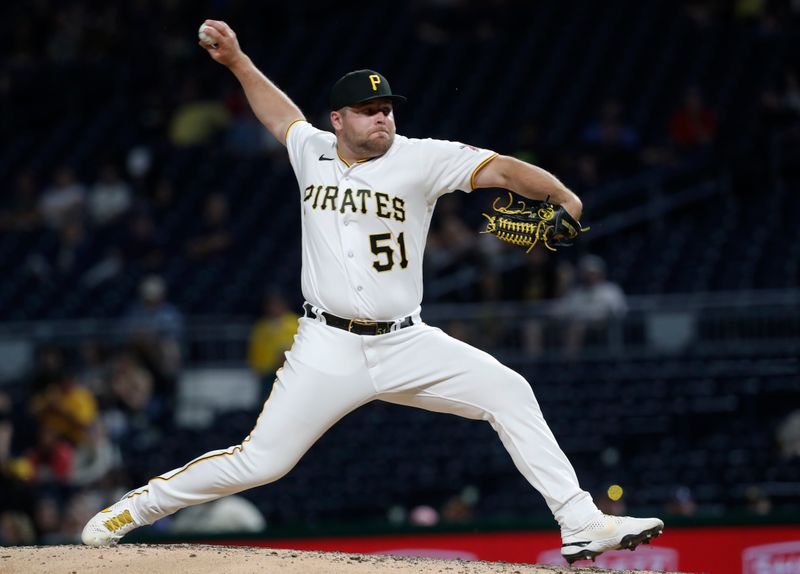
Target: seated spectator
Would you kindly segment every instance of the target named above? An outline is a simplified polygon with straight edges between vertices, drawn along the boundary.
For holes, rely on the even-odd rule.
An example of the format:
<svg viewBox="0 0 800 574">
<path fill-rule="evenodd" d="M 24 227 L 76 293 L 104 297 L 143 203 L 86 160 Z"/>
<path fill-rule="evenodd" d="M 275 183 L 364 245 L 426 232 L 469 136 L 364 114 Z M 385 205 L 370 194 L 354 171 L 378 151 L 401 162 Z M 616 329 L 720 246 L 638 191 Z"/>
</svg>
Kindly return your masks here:
<svg viewBox="0 0 800 574">
<path fill-rule="evenodd" d="M 156 388 L 158 393 L 170 402 L 173 400 L 175 382 L 181 363 L 184 322 L 182 313 L 167 299 L 166 284 L 160 276 L 152 275 L 147 277 L 141 282 L 139 292 L 140 299 L 132 305 L 122 323 L 123 332 L 133 346 L 139 358 L 156 379 Z"/>
<path fill-rule="evenodd" d="M 144 368 L 143 368 L 132 354 L 124 352 L 116 356 L 114 360 L 110 380 L 110 387 L 113 404 L 121 408 L 127 413 L 139 413 L 147 410 L 153 397 L 154 384 L 152 375 Z"/>
<path fill-rule="evenodd" d="M 52 431 L 56 436 L 68 440 L 72 445 L 80 444 L 86 439 L 88 430 L 97 418 L 98 410 L 95 398 L 87 388 L 79 384 L 75 376 L 66 370 L 56 382 L 49 385 L 31 399 L 31 412 L 38 422 L 40 429 Z"/>
<path fill-rule="evenodd" d="M 449 194 L 441 197 L 437 205 L 437 216 L 433 221 L 425 252 L 425 264 L 428 269 L 428 276 L 432 279 L 440 279 L 456 272 L 462 272 L 471 267 L 477 269 L 481 261 L 481 253 L 479 249 L 480 236 L 465 222 L 461 214 L 461 198 L 454 194 Z M 474 289 L 471 285 L 458 292 L 451 294 L 451 301 L 471 301 L 477 297 Z"/>
<path fill-rule="evenodd" d="M 176 109 L 170 120 L 169 129 L 169 138 L 173 145 L 179 148 L 195 146 L 210 143 L 214 137 L 226 128 L 230 122 L 230 114 L 221 101 L 209 99 L 200 99 L 196 83 L 192 80 L 188 80 L 184 85 L 181 96 L 182 101 Z"/>
<path fill-rule="evenodd" d="M 163 401 L 155 394 L 156 382 L 150 371 L 144 367 L 133 353 L 123 352 L 115 357 L 110 381 L 111 399 L 109 409 L 104 413 L 103 428 L 107 430 L 109 437 L 117 444 L 123 445 L 129 451 L 145 451 L 156 447 L 162 438 L 164 430 L 164 423 L 168 422 L 164 417 L 172 414 Z M 116 447 L 113 452 L 104 452 L 108 464 L 116 464 Z M 130 466 L 132 461 L 128 460 L 125 465 Z"/>
<path fill-rule="evenodd" d="M 90 426 L 86 435 L 86 439 L 75 448 L 70 483 L 74 486 L 85 487 L 95 485 L 105 478 L 111 471 L 119 465 L 121 458 L 118 446 L 112 443 L 101 420 L 98 420 Z"/>
<path fill-rule="evenodd" d="M 248 361 L 251 368 L 258 376 L 265 391 L 264 398 L 268 397 L 274 381 L 275 371 L 284 363 L 284 353 L 291 348 L 298 326 L 299 315 L 291 311 L 284 296 L 279 291 L 271 291 L 264 297 L 261 316 L 252 327 L 249 338 Z"/>
<path fill-rule="evenodd" d="M 72 470 L 74 447 L 51 427 L 44 425 L 39 427 L 38 442 L 24 454 L 24 459 L 30 469 L 29 480 L 39 485 L 64 485 L 68 484 Z"/>
<path fill-rule="evenodd" d="M 88 195 L 88 203 L 89 213 L 93 224 L 100 227 L 110 225 L 116 221 L 130 209 L 133 201 L 131 188 L 120 176 L 116 166 L 112 163 L 107 163 L 101 167 L 97 182 L 91 188 Z"/>
<path fill-rule="evenodd" d="M 211 194 L 206 199 L 204 206 L 202 221 L 196 235 L 189 240 L 186 246 L 187 255 L 195 261 L 208 260 L 225 254 L 234 242 L 234 235 L 231 229 L 231 224 L 229 216 L 229 208 L 227 198 L 221 194 Z"/>
<path fill-rule="evenodd" d="M 62 166 L 56 172 L 51 186 L 44 191 L 39 202 L 39 209 L 46 224 L 54 229 L 62 229 L 68 222 L 83 221 L 86 200 L 86 190 L 84 185 L 79 182 L 73 170 L 66 166 Z"/>
<path fill-rule="evenodd" d="M 228 96 L 227 106 L 233 115 L 233 119 L 225 136 L 225 146 L 228 153 L 238 158 L 251 158 L 262 157 L 275 148 L 273 142 L 277 142 L 254 114 L 241 93 L 237 91 L 236 95 Z"/>
<path fill-rule="evenodd" d="M 57 241 L 41 251 L 30 255 L 27 261 L 27 269 L 38 280 L 44 282 L 58 282 L 70 276 L 78 276 L 91 267 L 92 259 L 92 251 L 90 238 L 81 219 L 67 221 L 58 230 Z"/>
<path fill-rule="evenodd" d="M 581 135 L 581 139 L 587 151 L 596 163 L 596 167 L 602 179 L 630 174 L 638 165 L 638 154 L 639 136 L 634 127 L 624 121 L 623 108 L 618 100 L 612 98 L 606 100 L 602 105 L 599 115 L 586 126 Z M 589 161 L 585 155 L 582 161 Z"/>
<path fill-rule="evenodd" d="M 675 110 L 672 114 L 669 121 L 669 135 L 673 144 L 683 151 L 689 151 L 708 146 L 713 143 L 717 135 L 718 123 L 716 112 L 705 104 L 701 92 L 695 85 L 687 89 L 685 93 L 682 106 Z"/>
<path fill-rule="evenodd" d="M 554 314 L 559 320 L 567 325 L 565 335 L 565 350 L 569 355 L 577 352 L 588 339 L 601 340 L 606 337 L 609 321 L 626 313 L 627 307 L 624 293 L 619 285 L 607 280 L 605 262 L 597 256 L 586 255 L 578 263 L 579 284 L 568 291 L 562 299 L 558 301 L 554 308 Z"/>
<path fill-rule="evenodd" d="M 141 429 L 148 426 L 153 418 L 154 397 L 153 392 L 154 386 L 153 377 L 148 370 L 142 366 L 134 355 L 128 352 L 122 352 L 113 358 L 109 384 L 109 407 L 103 415 L 103 428 L 107 430 L 107 434 L 116 442 L 127 440 L 136 429 Z"/>
</svg>

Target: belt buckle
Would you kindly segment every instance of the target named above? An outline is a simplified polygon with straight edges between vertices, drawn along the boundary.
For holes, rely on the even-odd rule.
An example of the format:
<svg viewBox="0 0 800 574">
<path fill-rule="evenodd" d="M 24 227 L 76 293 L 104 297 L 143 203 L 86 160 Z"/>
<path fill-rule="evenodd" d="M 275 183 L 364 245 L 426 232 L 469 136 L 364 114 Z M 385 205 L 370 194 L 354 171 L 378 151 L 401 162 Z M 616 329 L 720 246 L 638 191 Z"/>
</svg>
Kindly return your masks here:
<svg viewBox="0 0 800 574">
<path fill-rule="evenodd" d="M 352 333 L 353 326 L 354 324 L 366 327 L 374 327 L 375 331 L 375 334 L 382 334 L 381 330 L 378 327 L 378 322 L 374 321 L 366 321 L 354 319 L 351 319 L 348 324 L 348 331 Z"/>
</svg>

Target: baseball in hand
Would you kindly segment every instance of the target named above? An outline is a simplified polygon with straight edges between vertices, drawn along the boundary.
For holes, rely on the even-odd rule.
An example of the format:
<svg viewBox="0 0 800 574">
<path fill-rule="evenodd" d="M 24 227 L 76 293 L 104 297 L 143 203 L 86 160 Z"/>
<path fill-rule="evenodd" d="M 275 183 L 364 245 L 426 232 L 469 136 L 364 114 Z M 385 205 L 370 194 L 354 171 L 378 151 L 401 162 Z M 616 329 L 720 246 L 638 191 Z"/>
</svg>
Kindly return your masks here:
<svg viewBox="0 0 800 574">
<path fill-rule="evenodd" d="M 199 39 L 205 44 L 212 48 L 217 48 L 218 44 L 204 31 L 209 27 L 204 24 L 199 27 L 198 35 Z"/>
</svg>

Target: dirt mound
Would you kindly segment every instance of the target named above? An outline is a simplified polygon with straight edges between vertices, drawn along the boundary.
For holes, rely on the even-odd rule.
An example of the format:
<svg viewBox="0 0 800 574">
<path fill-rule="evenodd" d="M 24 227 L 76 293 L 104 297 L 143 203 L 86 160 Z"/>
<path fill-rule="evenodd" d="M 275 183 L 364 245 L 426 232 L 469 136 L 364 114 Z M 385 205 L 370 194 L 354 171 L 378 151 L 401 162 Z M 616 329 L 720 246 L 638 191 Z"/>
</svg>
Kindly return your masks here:
<svg viewBox="0 0 800 574">
<path fill-rule="evenodd" d="M 0 547 L 0 572 L 7 574 L 50 574 L 55 572 L 67 574 L 86 574 L 115 572 L 127 574 L 219 574 L 261 574 L 268 572 L 295 574 L 371 574 L 375 573 L 440 574 L 597 574 L 611 571 L 592 568 L 575 568 L 492 562 L 469 561 L 285 550 L 275 550 L 264 548 L 180 544 L 176 545 L 150 545 L 125 544 L 109 548 L 92 548 L 81 546 Z M 636 574 L 654 574 L 637 570 Z"/>
</svg>

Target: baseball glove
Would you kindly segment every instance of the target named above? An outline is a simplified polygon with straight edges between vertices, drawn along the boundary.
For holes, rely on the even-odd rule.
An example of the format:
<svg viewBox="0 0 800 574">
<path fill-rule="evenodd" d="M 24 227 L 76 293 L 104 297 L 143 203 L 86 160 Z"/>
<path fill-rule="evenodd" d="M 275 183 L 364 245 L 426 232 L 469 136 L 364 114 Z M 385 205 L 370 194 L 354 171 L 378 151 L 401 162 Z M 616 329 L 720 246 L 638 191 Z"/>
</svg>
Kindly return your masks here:
<svg viewBox="0 0 800 574">
<path fill-rule="evenodd" d="M 501 198 L 496 198 L 492 205 L 492 214 L 482 213 L 488 221 L 485 229 L 480 233 L 489 233 L 510 244 L 523 247 L 529 252 L 540 242 L 549 250 L 556 251 L 558 247 L 565 247 L 573 245 L 573 241 L 580 233 L 588 231 L 589 227 L 583 227 L 562 207 L 549 203 L 549 197 L 544 201 L 531 201 L 530 205 L 520 199 L 515 205 L 512 195 L 509 191 L 507 204 L 503 206 L 498 205 Z"/>
</svg>

